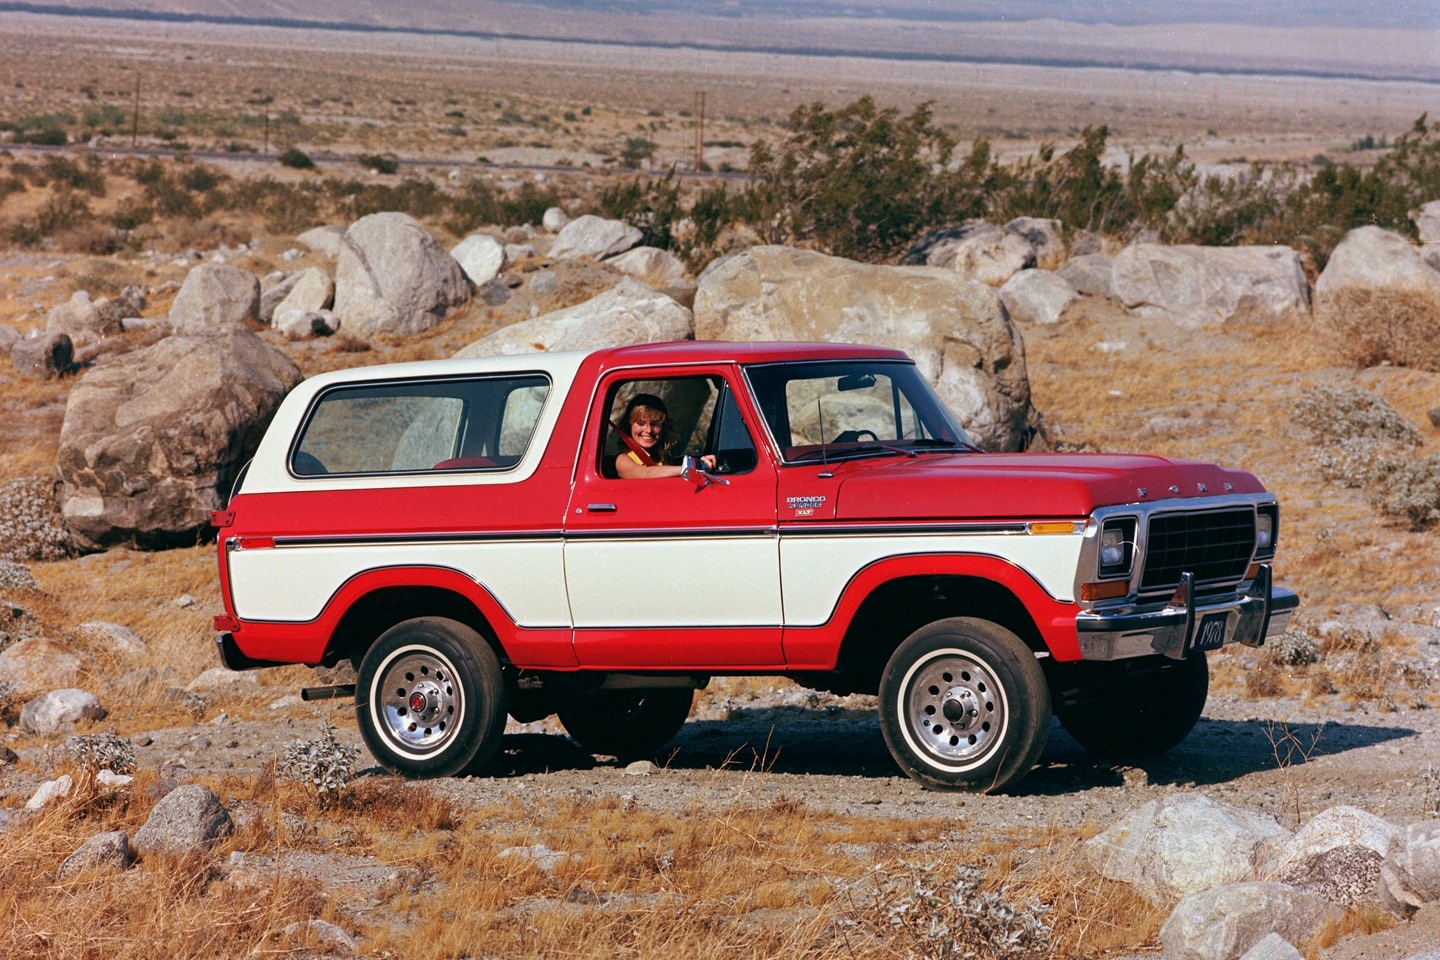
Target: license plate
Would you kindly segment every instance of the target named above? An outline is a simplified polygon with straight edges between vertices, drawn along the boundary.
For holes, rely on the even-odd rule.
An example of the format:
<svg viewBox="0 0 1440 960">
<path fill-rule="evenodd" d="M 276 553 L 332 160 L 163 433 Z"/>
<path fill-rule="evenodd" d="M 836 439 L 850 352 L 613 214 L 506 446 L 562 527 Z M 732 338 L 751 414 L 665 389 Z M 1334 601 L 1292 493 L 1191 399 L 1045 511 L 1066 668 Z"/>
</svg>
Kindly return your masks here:
<svg viewBox="0 0 1440 960">
<path fill-rule="evenodd" d="M 1225 642 L 1228 614 L 1224 613 L 1213 613 L 1203 616 L 1195 633 L 1192 650 L 1199 651 L 1207 651 L 1219 649 Z"/>
</svg>

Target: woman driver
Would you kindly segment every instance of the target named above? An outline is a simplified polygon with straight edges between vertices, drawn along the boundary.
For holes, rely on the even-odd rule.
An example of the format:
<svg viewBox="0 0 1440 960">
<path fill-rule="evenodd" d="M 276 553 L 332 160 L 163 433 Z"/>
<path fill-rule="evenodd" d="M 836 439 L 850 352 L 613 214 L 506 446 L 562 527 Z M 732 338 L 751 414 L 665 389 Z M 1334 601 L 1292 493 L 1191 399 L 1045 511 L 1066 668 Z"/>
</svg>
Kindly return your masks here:
<svg viewBox="0 0 1440 960">
<path fill-rule="evenodd" d="M 714 470 L 716 460 L 713 455 L 695 458 L 685 465 L 667 463 L 677 439 L 664 402 L 656 395 L 641 393 L 633 397 L 627 405 L 624 417 L 624 427 L 631 439 L 652 462 L 647 464 L 642 456 L 633 449 L 627 449 L 616 456 L 615 467 L 619 476 L 626 479 L 643 478 L 674 477 L 685 475 L 689 466 L 701 466 L 707 470 Z"/>
</svg>

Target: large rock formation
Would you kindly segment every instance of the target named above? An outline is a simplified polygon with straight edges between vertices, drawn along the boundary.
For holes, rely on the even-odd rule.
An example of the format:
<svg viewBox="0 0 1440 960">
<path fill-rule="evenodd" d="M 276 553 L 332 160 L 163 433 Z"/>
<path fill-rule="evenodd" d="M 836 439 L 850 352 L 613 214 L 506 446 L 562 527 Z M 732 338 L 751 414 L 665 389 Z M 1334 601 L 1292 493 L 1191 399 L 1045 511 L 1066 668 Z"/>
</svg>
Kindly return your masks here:
<svg viewBox="0 0 1440 960">
<path fill-rule="evenodd" d="M 1315 312 L 1317 324 L 1327 331 L 1347 357 L 1361 367 L 1386 362 L 1433 371 L 1440 370 L 1440 272 L 1425 262 L 1417 248 L 1400 235 L 1369 225 L 1350 231 L 1332 253 L 1315 286 Z"/>
<path fill-rule="evenodd" d="M 436 326 L 450 308 L 468 301 L 470 288 L 461 267 L 434 239 L 418 221 L 403 213 L 387 212 L 363 217 L 348 228 L 336 270 L 334 311 L 349 332 L 360 336 L 419 333 Z"/>
<path fill-rule="evenodd" d="M 191 268 L 168 313 L 170 326 L 179 334 L 202 334 L 228 324 L 258 323 L 261 293 L 259 280 L 251 273 L 241 268 L 219 264 L 205 263 Z"/>
<path fill-rule="evenodd" d="M 207 336 L 176 336 L 105 362 L 84 376 L 71 392 L 61 430 L 57 463 L 61 481 L 61 513 L 68 527 L 81 541 L 98 546 L 129 542 L 152 548 L 193 542 L 229 490 L 236 473 L 251 454 L 281 398 L 302 379 L 297 366 L 245 328 L 229 324 Z"/>
<path fill-rule="evenodd" d="M 713 265 L 701 276 L 695 303 L 696 336 L 701 339 L 834 341 L 877 344 L 905 349 L 978 444 L 990 450 L 1017 450 L 1023 446 L 1027 420 L 1031 411 L 1023 344 L 993 289 L 940 268 L 872 266 L 787 247 L 762 245 Z"/>
<path fill-rule="evenodd" d="M 1339 922 L 1341 909 L 1312 894 L 1278 883 L 1250 882 L 1222 886 L 1189 896 L 1180 903 L 1162 927 L 1160 936 L 1165 960 L 1236 960 L 1273 933 L 1292 943 L 1307 943 L 1327 922 Z"/>
<path fill-rule="evenodd" d="M 1277 246 L 1240 247 L 1170 246 L 1146 243 L 1129 246 L 1113 262 L 1113 288 L 1115 297 L 1136 315 L 1189 328 L 1231 323 L 1261 324 L 1306 319 L 1309 315 L 1309 288 L 1299 256 L 1292 248 Z"/>
<path fill-rule="evenodd" d="M 1152 801 L 1123 817 L 1111 827 L 1088 841 L 1084 848 L 1089 861 L 1102 876 L 1134 885 L 1139 893 L 1157 904 L 1229 883 L 1254 878 L 1257 870 L 1275 858 L 1291 835 L 1269 815 L 1213 801 L 1203 794 L 1188 794 Z"/>
<path fill-rule="evenodd" d="M 455 357 L 478 357 L 567 350 L 588 350 L 620 345 L 691 339 L 694 332 L 691 312 L 667 296 L 654 291 L 640 281 L 625 276 L 616 287 L 583 303 L 532 319 L 507 326 L 461 349 Z"/>
<path fill-rule="evenodd" d="M 506 266 L 506 253 L 504 245 L 498 240 L 488 235 L 476 233 L 467 237 L 450 250 L 450 254 L 459 264 L 471 284 L 478 287 L 495 278 Z"/>
</svg>

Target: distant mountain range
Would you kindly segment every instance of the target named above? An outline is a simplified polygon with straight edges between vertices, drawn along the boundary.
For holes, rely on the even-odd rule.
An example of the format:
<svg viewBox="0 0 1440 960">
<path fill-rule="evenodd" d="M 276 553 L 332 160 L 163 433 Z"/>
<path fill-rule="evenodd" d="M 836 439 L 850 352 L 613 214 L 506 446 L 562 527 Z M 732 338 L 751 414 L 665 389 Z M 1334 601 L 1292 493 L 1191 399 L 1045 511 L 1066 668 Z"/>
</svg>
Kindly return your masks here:
<svg viewBox="0 0 1440 960">
<path fill-rule="evenodd" d="M 1398 0 L 1363 4 L 1345 0 L 927 0 L 437 0 L 399 5 L 388 0 L 0 0 L 0 15 L 17 12 L 370 31 L 385 30 L 633 45 L 914 59 L 1360 77 L 1440 82 L 1440 63 L 1435 36 L 1440 27 L 1440 1 Z"/>
</svg>

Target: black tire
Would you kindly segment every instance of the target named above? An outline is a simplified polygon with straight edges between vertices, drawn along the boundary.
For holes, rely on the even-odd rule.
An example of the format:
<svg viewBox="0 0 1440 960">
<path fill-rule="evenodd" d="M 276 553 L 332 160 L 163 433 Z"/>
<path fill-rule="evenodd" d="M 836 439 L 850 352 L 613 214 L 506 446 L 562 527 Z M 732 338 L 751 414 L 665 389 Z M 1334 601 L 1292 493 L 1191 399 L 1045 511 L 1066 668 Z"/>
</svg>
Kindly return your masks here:
<svg viewBox="0 0 1440 960">
<path fill-rule="evenodd" d="M 360 731 L 373 756 L 389 770 L 413 777 L 441 777 L 476 771 L 485 765 L 498 750 L 506 719 L 506 687 L 498 659 L 492 647 L 469 626 L 445 618 L 416 618 L 387 629 L 363 657 L 357 676 L 356 705 Z"/>
<path fill-rule="evenodd" d="M 687 719 L 693 702 L 694 690 L 665 688 L 653 690 L 598 691 L 570 696 L 557 710 L 558 718 L 569 735 L 591 753 L 614 756 L 621 759 L 646 756 L 660 749 L 675 736 Z"/>
<path fill-rule="evenodd" d="M 1197 723 L 1208 697 L 1208 665 L 1204 653 L 1193 653 L 1180 662 L 1159 656 L 1146 663 L 1116 664 L 1115 675 L 1104 680 L 1092 697 L 1060 714 L 1061 726 L 1086 750 L 1102 758 L 1137 759 L 1165 753 L 1183 741 Z"/>
<path fill-rule="evenodd" d="M 999 792 L 1025 777 L 1038 759 L 1048 738 L 1051 710 L 1048 686 L 1032 651 L 1011 631 L 985 620 L 956 617 L 930 623 L 913 633 L 894 651 L 881 676 L 879 694 L 880 726 L 889 750 L 902 771 L 928 788 L 980 792 Z"/>
</svg>

